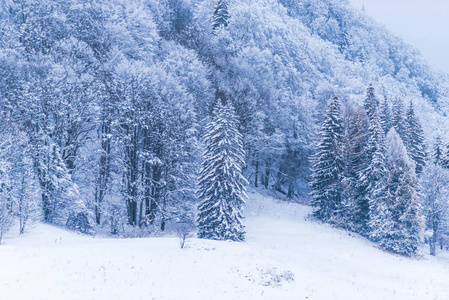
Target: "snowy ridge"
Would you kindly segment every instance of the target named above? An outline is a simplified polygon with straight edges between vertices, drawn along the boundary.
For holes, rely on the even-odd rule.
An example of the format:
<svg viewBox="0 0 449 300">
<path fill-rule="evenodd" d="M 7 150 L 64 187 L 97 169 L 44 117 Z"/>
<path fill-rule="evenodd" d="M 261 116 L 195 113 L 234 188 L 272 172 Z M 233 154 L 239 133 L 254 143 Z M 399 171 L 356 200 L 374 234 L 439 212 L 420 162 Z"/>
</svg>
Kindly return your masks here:
<svg viewBox="0 0 449 300">
<path fill-rule="evenodd" d="M 5 271 L 0 272 L 0 299 L 50 300 L 93 299 L 188 299 L 293 299 L 335 300 L 382 299 L 415 299 L 420 300 L 449 299 L 449 255 L 443 253 L 437 257 L 405 258 L 380 251 L 370 242 L 354 235 L 308 219 L 312 208 L 299 204 L 282 202 L 273 198 L 250 192 L 245 211 L 246 217 L 247 242 L 242 243 L 213 241 L 189 238 L 186 249 L 180 249 L 177 237 L 169 237 L 134 239 L 114 239 L 84 236 L 53 226 L 38 224 L 26 235 L 5 238 L 5 246 L 0 247 L 0 264 Z"/>
</svg>

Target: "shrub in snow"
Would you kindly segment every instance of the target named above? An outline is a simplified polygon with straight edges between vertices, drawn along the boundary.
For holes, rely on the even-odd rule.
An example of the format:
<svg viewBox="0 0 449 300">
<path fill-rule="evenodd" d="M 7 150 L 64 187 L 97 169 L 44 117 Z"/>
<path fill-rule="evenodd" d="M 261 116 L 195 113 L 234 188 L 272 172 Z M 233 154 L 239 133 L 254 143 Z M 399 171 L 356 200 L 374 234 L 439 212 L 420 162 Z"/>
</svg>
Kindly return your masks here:
<svg viewBox="0 0 449 300">
<path fill-rule="evenodd" d="M 294 280 L 294 274 L 290 271 L 281 271 L 276 268 L 269 268 L 261 272 L 260 284 L 264 286 L 279 287 L 284 281 L 288 282 Z"/>
<path fill-rule="evenodd" d="M 70 214 L 66 224 L 69 229 L 82 233 L 87 234 L 92 234 L 94 233 L 93 222 L 94 224 L 93 219 L 91 215 L 88 211 L 81 211 L 83 212 L 73 213 Z"/>
<path fill-rule="evenodd" d="M 186 226 L 181 226 L 177 231 L 177 236 L 178 234 L 180 244 L 180 248 L 183 249 L 185 246 L 186 241 L 190 235 L 190 232 L 188 227 Z"/>
<path fill-rule="evenodd" d="M 115 235 L 124 232 L 125 228 L 125 224 L 127 220 L 127 216 L 125 212 L 120 205 L 115 204 L 111 204 L 110 206 L 109 204 L 109 208 L 107 211 L 108 219 L 110 227 L 110 232 Z"/>
</svg>

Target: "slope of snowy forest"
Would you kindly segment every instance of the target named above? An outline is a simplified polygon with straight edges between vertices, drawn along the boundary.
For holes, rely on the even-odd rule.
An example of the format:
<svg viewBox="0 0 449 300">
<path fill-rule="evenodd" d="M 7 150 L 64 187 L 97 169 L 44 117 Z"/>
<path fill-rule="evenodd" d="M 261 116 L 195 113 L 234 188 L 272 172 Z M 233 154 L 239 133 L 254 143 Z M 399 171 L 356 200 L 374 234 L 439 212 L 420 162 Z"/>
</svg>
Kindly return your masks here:
<svg viewBox="0 0 449 300">
<path fill-rule="evenodd" d="M 419 259 L 400 258 L 380 251 L 371 243 L 347 232 L 306 220 L 311 211 L 308 206 L 280 201 L 273 198 L 251 193 L 246 207 L 247 243 L 222 242 L 202 239 L 188 238 L 185 249 L 180 249 L 178 237 L 172 235 L 141 239 L 113 239 L 103 236 L 91 237 L 75 234 L 64 229 L 40 224 L 21 237 L 17 235 L 8 238 L 6 244 L 0 248 L 0 263 L 2 265 L 0 299 L 34 299 L 38 300 L 81 299 L 115 300 L 124 299 L 280 299 L 314 299 L 357 300 L 399 299 L 418 300 L 448 299 L 449 266 L 448 255 L 441 257 L 425 256 Z"/>
<path fill-rule="evenodd" d="M 10 298 L 29 289 L 22 288 L 36 279 L 37 299 L 96 296 L 109 299 L 136 293 L 137 298 L 175 299 L 186 293 L 189 298 L 209 298 L 218 291 L 223 298 L 294 296 L 313 299 L 445 299 L 449 294 L 443 283 L 447 279 L 449 228 L 449 75 L 434 72 L 419 52 L 365 14 L 352 8 L 348 0 L 2 0 L 0 7 L 0 246 L 0 268 L 7 267 L 11 274 L 0 273 L 0 297 Z M 196 232 L 186 249 L 177 249 L 175 233 L 181 236 Z M 46 280 L 60 280 L 59 290 L 49 292 Z M 285 201 L 277 204 L 257 193 L 272 195 Z M 218 263 L 216 272 L 207 268 L 214 262 Z M 146 292 L 149 283 L 158 291 Z M 193 276 L 186 269 L 201 273 Z M 253 191 L 247 199 L 246 189 Z"/>
</svg>

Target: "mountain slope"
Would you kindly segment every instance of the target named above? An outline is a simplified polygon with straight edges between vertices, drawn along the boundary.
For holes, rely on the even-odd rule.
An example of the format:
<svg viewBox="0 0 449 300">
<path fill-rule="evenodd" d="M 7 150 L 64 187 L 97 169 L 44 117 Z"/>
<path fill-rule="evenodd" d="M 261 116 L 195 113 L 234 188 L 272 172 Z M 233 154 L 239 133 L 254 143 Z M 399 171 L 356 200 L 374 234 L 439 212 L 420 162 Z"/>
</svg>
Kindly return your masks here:
<svg viewBox="0 0 449 300">
<path fill-rule="evenodd" d="M 449 295 L 449 257 L 446 252 L 434 258 L 426 255 L 421 259 L 412 259 L 394 256 L 376 249 L 370 242 L 329 226 L 306 220 L 311 208 L 299 204 L 279 202 L 274 199 L 251 193 L 246 207 L 247 243 L 219 242 L 192 238 L 188 240 L 186 249 L 179 249 L 177 237 L 163 237 L 136 239 L 114 239 L 82 236 L 51 226 L 40 224 L 24 236 L 9 237 L 0 249 L 0 299 L 109 299 L 313 299 L 317 300 L 336 299 L 397 299 L 420 300 L 447 299 Z"/>
</svg>

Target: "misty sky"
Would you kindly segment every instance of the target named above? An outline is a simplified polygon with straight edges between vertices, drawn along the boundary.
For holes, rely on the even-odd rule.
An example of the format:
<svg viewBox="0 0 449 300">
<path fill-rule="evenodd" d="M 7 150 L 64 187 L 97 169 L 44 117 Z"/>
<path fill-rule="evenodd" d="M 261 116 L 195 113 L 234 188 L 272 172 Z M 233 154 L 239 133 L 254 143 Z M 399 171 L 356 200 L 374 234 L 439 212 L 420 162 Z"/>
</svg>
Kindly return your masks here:
<svg viewBox="0 0 449 300">
<path fill-rule="evenodd" d="M 449 73 L 449 0 L 350 0 L 357 9 L 361 9 L 364 4 L 366 13 L 379 22 L 383 24 L 396 35 L 402 37 L 404 41 L 418 48 L 425 58 L 436 71 L 443 71 Z"/>
</svg>

